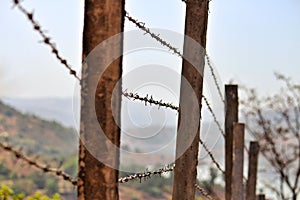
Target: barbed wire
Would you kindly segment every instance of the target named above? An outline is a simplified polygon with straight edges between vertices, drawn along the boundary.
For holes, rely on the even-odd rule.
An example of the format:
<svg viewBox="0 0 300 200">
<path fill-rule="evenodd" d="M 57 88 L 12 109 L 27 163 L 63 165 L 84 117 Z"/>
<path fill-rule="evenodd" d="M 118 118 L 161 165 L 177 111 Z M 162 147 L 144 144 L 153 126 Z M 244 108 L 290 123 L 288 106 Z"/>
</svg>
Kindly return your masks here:
<svg viewBox="0 0 300 200">
<path fill-rule="evenodd" d="M 75 70 L 73 70 L 71 66 L 68 64 L 67 60 L 62 57 L 56 47 L 55 43 L 52 42 L 50 37 L 46 35 L 45 31 L 43 31 L 41 26 L 39 24 L 34 18 L 34 13 L 28 11 L 21 5 L 19 0 L 13 0 L 13 4 L 25 15 L 26 15 L 28 20 L 30 21 L 33 26 L 33 29 L 37 32 L 39 33 L 43 40 L 42 41 L 42 42 L 50 47 L 52 51 L 51 51 L 56 57 L 60 62 L 62 64 L 68 69 L 70 74 L 80 81 L 80 79 Z"/>
<path fill-rule="evenodd" d="M 174 170 L 175 166 L 175 164 L 171 164 L 173 165 L 167 165 L 162 168 L 158 169 L 159 170 L 150 171 L 146 170 L 146 172 L 141 172 L 129 175 L 128 176 L 119 178 L 118 181 L 120 183 L 125 183 L 129 181 L 139 179 L 141 183 L 142 179 L 146 180 L 151 178 L 153 175 L 157 175 L 161 176 L 164 173 L 170 172 Z"/>
<path fill-rule="evenodd" d="M 217 161 L 212 153 L 208 148 L 202 139 L 200 137 L 199 141 L 200 139 L 200 143 L 203 147 L 210 157 L 213 163 L 214 163 L 218 170 L 224 174 L 225 174 L 224 170 L 222 169 L 220 165 Z"/>
<path fill-rule="evenodd" d="M 118 181 L 120 183 L 126 183 L 130 181 L 137 180 L 137 179 L 141 182 L 143 179 L 146 180 L 150 179 L 153 175 L 157 175 L 161 176 L 164 173 L 166 173 L 174 171 L 175 167 L 175 164 L 171 164 L 173 165 L 167 165 L 157 170 L 151 171 L 146 170 L 146 172 L 141 172 L 129 175 L 128 176 L 119 178 Z M 200 194 L 206 197 L 211 200 L 216 200 L 210 196 L 206 191 L 197 184 L 195 184 L 196 189 L 200 192 Z"/>
<path fill-rule="evenodd" d="M 217 125 L 220 132 L 223 136 L 225 139 L 225 133 L 221 126 L 221 125 L 217 119 L 217 118 L 214 112 L 213 111 L 213 110 L 209 102 L 208 101 L 208 100 L 203 94 L 202 97 L 204 100 L 208 108 L 208 109 L 213 117 L 214 121 Z"/>
<path fill-rule="evenodd" d="M 64 178 L 62 179 L 64 180 L 71 183 L 72 185 L 77 186 L 77 180 L 72 177 L 66 173 L 61 170 L 56 168 L 52 168 L 46 165 L 41 164 L 25 155 L 19 150 L 14 149 L 11 145 L 6 144 L 0 141 L 0 148 L 1 148 L 5 151 L 9 152 L 15 155 L 16 159 L 20 159 L 24 161 L 29 165 L 41 170 L 45 173 L 52 173 L 57 176 L 60 177 Z"/>
<path fill-rule="evenodd" d="M 210 58 L 210 57 L 206 52 L 206 55 L 207 63 L 211 72 L 211 74 L 212 76 L 216 87 L 220 98 L 225 105 L 225 101 L 223 96 L 221 90 L 218 80 L 216 76 L 216 74 L 212 65 Z"/>
<path fill-rule="evenodd" d="M 156 34 L 152 32 L 151 31 L 148 27 L 146 27 L 144 22 L 139 21 L 136 19 L 130 16 L 128 12 L 126 11 L 125 10 L 126 14 L 125 17 L 130 21 L 135 24 L 138 28 L 142 29 L 145 33 L 150 35 L 150 36 L 156 40 L 162 45 L 167 47 L 176 54 L 182 58 L 183 58 L 183 54 L 175 47 L 173 46 L 165 40 L 161 38 L 159 34 Z M 225 101 L 221 91 L 217 77 L 211 62 L 210 57 L 207 53 L 208 52 L 205 52 L 206 60 L 207 58 L 207 63 L 211 72 L 214 82 L 217 88 L 218 93 L 223 103 L 225 103 Z M 183 0 L 183 2 L 187 2 L 184 0 Z"/>
<path fill-rule="evenodd" d="M 211 196 L 210 196 L 208 192 L 203 188 L 198 185 L 199 184 L 195 184 L 196 189 L 198 190 L 200 194 L 210 200 L 216 200 Z"/>
<path fill-rule="evenodd" d="M 179 111 L 179 107 L 177 106 L 175 106 L 171 103 L 164 103 L 162 99 L 158 101 L 159 100 L 154 100 L 152 95 L 150 95 L 150 99 L 148 93 L 147 95 L 143 97 L 136 93 L 128 92 L 126 91 L 128 90 L 124 90 L 123 92 L 122 90 L 122 95 L 128 98 L 128 99 L 139 100 L 145 102 L 145 106 L 149 103 L 151 107 L 151 104 L 154 104 L 160 106 L 157 108 L 164 107 L 169 108 L 174 110 Z"/>
<path fill-rule="evenodd" d="M 145 26 L 145 23 L 139 21 L 130 16 L 128 12 L 126 10 L 125 12 L 125 16 L 130 22 L 134 23 L 137 27 L 145 32 L 145 34 L 149 34 L 150 36 L 156 40 L 162 45 L 168 47 L 173 53 L 179 55 L 177 56 L 183 57 L 182 53 L 178 50 L 179 49 L 172 46 L 172 45 L 165 40 L 161 38 L 159 34 L 156 34 L 150 31 L 150 29 Z"/>
<path fill-rule="evenodd" d="M 170 108 L 178 111 L 179 109 L 179 107 L 174 106 L 170 103 L 163 103 L 162 100 L 158 101 L 153 100 L 152 95 L 151 95 L 149 99 L 148 95 L 149 97 L 148 93 L 146 97 L 142 97 L 136 93 L 129 93 L 125 90 L 126 91 L 122 91 L 122 93 L 125 97 L 135 99 L 133 100 L 137 99 L 141 101 L 144 101 L 146 106 L 147 101 L 151 106 L 151 103 L 161 106 L 168 107 Z M 200 139 L 200 143 L 203 147 L 206 152 L 207 152 L 210 157 L 212 161 L 221 172 L 223 173 L 225 172 L 221 169 L 220 165 L 216 160 L 211 151 L 209 151 L 209 150 L 205 143 L 203 142 L 201 138 Z M 220 128 L 220 125 L 217 120 L 214 121 L 219 125 Z M 207 102 L 209 107 L 210 107 L 208 102 L 206 98 L 204 97 L 206 101 Z M 211 108 L 211 110 L 213 114 L 213 116 L 215 116 L 212 110 Z M 220 132 L 224 135 L 226 135 L 222 133 L 223 132 Z M 222 130 L 221 127 L 220 129 Z M 216 119 L 216 117 L 214 118 Z"/>
<path fill-rule="evenodd" d="M 183 58 L 183 56 L 178 50 L 165 40 L 161 38 L 160 37 L 159 35 L 152 32 L 151 31 L 150 29 L 146 27 L 144 22 L 141 22 L 131 17 L 127 11 L 125 11 L 126 13 L 126 18 L 133 23 L 139 28 L 143 30 L 147 34 L 148 34 L 153 38 L 159 42 L 163 45 L 167 47 L 171 50 L 178 55 Z M 209 57 L 206 52 L 207 64 L 208 62 L 208 64 L 216 86 L 220 97 L 223 102 L 225 102 L 225 100 L 223 98 L 219 84 L 217 80 L 216 75 L 214 71 Z M 214 120 L 218 127 L 222 135 L 225 137 L 225 134 L 220 124 L 217 120 L 216 116 L 213 111 L 207 99 L 204 95 L 202 95 L 204 98 L 209 110 L 213 116 Z"/>
</svg>

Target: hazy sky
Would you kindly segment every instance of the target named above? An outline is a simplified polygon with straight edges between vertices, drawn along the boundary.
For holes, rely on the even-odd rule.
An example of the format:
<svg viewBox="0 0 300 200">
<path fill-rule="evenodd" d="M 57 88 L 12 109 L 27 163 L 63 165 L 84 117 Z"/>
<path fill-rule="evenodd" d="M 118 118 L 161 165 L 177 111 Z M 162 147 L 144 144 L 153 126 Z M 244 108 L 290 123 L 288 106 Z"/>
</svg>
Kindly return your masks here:
<svg viewBox="0 0 300 200">
<path fill-rule="evenodd" d="M 210 4 L 207 44 L 207 49 L 214 63 L 223 83 L 227 83 L 231 78 L 237 82 L 253 87 L 257 87 L 262 92 L 274 91 L 277 85 L 273 74 L 276 70 L 294 78 L 295 82 L 300 82 L 300 60 L 299 56 L 300 42 L 300 0 L 254 0 L 250 1 L 232 0 L 213 0 Z M 0 96 L 19 97 L 45 97 L 50 96 L 65 97 L 73 95 L 75 79 L 69 75 L 67 70 L 61 65 L 50 52 L 50 48 L 40 43 L 41 37 L 34 31 L 24 15 L 16 9 L 12 9 L 12 1 L 6 0 L 1 2 L 0 13 L 0 22 L 1 26 L 0 33 L 1 40 L 0 57 Z M 38 0 L 27 0 L 22 3 L 28 10 L 34 10 L 35 17 L 55 42 L 60 52 L 71 64 L 75 69 L 80 70 L 83 5 L 83 1 L 61 0 L 42 1 Z M 127 0 L 126 7 L 131 15 L 146 23 L 151 28 L 163 28 L 172 30 L 180 33 L 184 33 L 184 26 L 185 4 L 179 0 Z M 126 22 L 126 31 L 135 27 Z"/>
</svg>

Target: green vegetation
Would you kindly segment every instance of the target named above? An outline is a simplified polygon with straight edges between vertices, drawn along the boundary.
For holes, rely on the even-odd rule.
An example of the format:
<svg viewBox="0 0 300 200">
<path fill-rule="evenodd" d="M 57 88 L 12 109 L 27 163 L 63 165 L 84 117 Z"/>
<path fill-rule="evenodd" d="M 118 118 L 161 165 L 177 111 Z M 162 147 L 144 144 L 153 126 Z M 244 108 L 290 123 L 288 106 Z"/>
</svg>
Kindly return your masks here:
<svg viewBox="0 0 300 200">
<path fill-rule="evenodd" d="M 10 182 L 13 184 L 10 184 L 13 191 L 17 193 L 25 193 L 23 194 L 27 195 L 31 194 L 34 191 L 40 190 L 49 195 L 53 195 L 58 192 L 58 182 L 57 178 L 50 175 L 43 174 L 42 172 L 36 171 L 31 174 L 27 176 L 21 175 L 20 176 L 15 172 L 4 167 L 3 168 L 0 164 L 0 171 L 4 171 L 6 173 L 0 173 L 0 181 L 3 182 Z"/>
<path fill-rule="evenodd" d="M 43 155 L 43 157 L 52 159 L 55 158 L 65 158 L 70 156 L 77 151 L 77 137 L 74 129 L 65 127 L 54 121 L 47 121 L 39 118 L 33 115 L 28 114 L 24 114 L 11 107 L 6 105 L 0 101 L 0 131 L 7 132 L 9 141 L 13 145 L 19 147 L 23 147 L 24 152 L 29 152 L 33 154 Z"/>
<path fill-rule="evenodd" d="M 55 194 L 51 197 L 44 195 L 40 194 L 42 193 L 37 192 L 34 194 L 30 196 L 25 197 L 25 194 L 23 193 L 18 193 L 14 192 L 14 190 L 6 185 L 2 184 L 0 187 L 0 200 L 21 200 L 25 199 L 30 200 L 60 200 L 60 196 L 59 194 Z"/>
<path fill-rule="evenodd" d="M 47 121 L 39 118 L 33 115 L 24 114 L 11 107 L 4 104 L 0 101 L 0 140 L 5 141 L 17 149 L 22 147 L 22 152 L 34 160 L 55 167 L 59 166 L 60 161 L 70 157 L 73 159 L 66 162 L 67 171 L 75 177 L 77 170 L 76 153 L 74 156 L 74 152 L 77 152 L 77 139 L 73 129 L 64 127 L 55 121 Z M 40 191 L 40 193 L 36 193 L 31 199 L 58 199 L 56 198 L 47 198 L 41 194 L 53 195 L 59 191 L 59 179 L 51 174 L 45 174 L 41 171 L 27 165 L 20 160 L 17 160 L 15 156 L 8 153 L 0 153 L 0 182 L 10 186 L 9 190 L 5 185 L 2 189 L 2 193 L 9 194 L 9 198 L 5 197 L 0 197 L 0 200 L 9 199 L 16 199 L 15 194 L 23 194 L 29 198 L 28 195 L 32 195 L 34 191 Z M 73 192 L 73 190 L 69 188 L 68 192 Z M 43 158 L 36 158 L 37 155 Z M 46 160 L 49 162 L 42 162 Z"/>
</svg>

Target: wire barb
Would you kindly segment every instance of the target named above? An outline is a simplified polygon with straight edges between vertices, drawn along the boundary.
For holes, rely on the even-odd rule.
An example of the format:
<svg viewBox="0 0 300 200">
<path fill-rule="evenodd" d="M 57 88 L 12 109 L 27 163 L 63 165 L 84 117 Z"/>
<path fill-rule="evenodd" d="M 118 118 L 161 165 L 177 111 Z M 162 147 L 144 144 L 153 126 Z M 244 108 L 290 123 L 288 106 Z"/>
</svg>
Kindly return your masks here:
<svg viewBox="0 0 300 200">
<path fill-rule="evenodd" d="M 156 34 L 150 31 L 150 29 L 145 26 L 145 23 L 141 22 L 140 22 L 132 17 L 131 17 L 127 11 L 125 11 L 125 16 L 130 22 L 134 23 L 137 27 L 145 32 L 145 34 L 149 34 L 150 36 L 156 40 L 162 45 L 168 47 L 173 53 L 178 55 L 179 57 L 183 57 L 182 53 L 176 48 L 174 47 L 169 43 L 165 40 L 161 38 L 159 34 Z"/>
<path fill-rule="evenodd" d="M 167 42 L 161 38 L 160 39 L 159 35 L 151 32 L 150 29 L 145 26 L 145 23 L 141 22 L 140 22 L 129 15 L 127 11 L 125 11 L 126 13 L 126 18 L 133 23 L 139 28 L 144 31 L 145 31 L 145 33 L 150 35 L 153 38 L 159 42 L 163 45 L 167 47 L 171 50 L 178 55 L 183 58 L 183 56 L 177 49 Z M 217 80 L 216 75 L 215 73 L 209 57 L 206 52 L 206 54 L 207 62 L 211 72 L 216 86 L 220 97 L 223 103 L 225 102 L 223 98 L 219 84 Z M 214 120 L 218 127 L 222 135 L 225 137 L 225 134 L 220 124 L 217 120 L 216 116 L 213 111 L 211 107 L 208 102 L 207 98 L 203 95 L 202 95 L 209 109 L 209 110 L 213 116 Z"/>
<path fill-rule="evenodd" d="M 173 165 L 167 165 L 162 168 L 159 169 L 154 171 L 148 171 L 140 173 L 136 173 L 128 176 L 119 178 L 118 182 L 121 183 L 126 183 L 133 180 L 139 179 L 140 183 L 142 180 L 142 179 L 146 180 L 150 179 L 153 175 L 157 175 L 161 176 L 164 173 L 166 173 L 174 171 L 175 167 L 175 164 L 171 164 Z M 196 189 L 200 192 L 200 194 L 209 199 L 210 200 L 216 200 L 208 194 L 209 193 L 204 190 L 206 189 L 201 188 L 199 185 L 195 184 Z"/>
<path fill-rule="evenodd" d="M 212 161 L 216 166 L 218 170 L 222 172 L 224 175 L 225 173 L 224 169 L 223 171 L 220 165 L 217 161 L 212 153 L 208 148 L 202 139 L 200 137 L 200 143 L 203 147 L 210 157 Z"/>
<path fill-rule="evenodd" d="M 216 200 L 211 196 L 209 195 L 207 191 L 205 191 L 205 189 L 201 187 L 197 184 L 195 185 L 196 189 L 200 192 L 199 193 L 205 197 L 210 200 Z"/>
<path fill-rule="evenodd" d="M 148 94 L 144 97 L 141 96 L 136 93 L 127 92 L 127 90 L 123 90 L 125 91 L 122 91 L 122 95 L 128 98 L 129 99 L 138 100 L 143 101 L 145 102 L 145 106 L 147 106 L 147 101 L 150 105 L 153 104 L 158 105 L 160 109 L 160 107 L 164 107 L 169 108 L 173 110 L 179 111 L 179 107 L 176 106 L 171 103 L 164 103 L 161 99 L 160 101 L 156 100 L 154 100 L 152 94 L 149 99 L 148 95 L 149 96 Z"/>
<path fill-rule="evenodd" d="M 51 48 L 51 52 L 54 54 L 61 64 L 65 66 L 69 71 L 70 75 L 74 76 L 76 79 L 80 81 L 80 79 L 75 70 L 72 69 L 72 68 L 64 58 L 60 55 L 58 50 L 54 42 L 52 42 L 50 37 L 46 35 L 45 31 L 42 30 L 42 28 L 34 18 L 34 13 L 28 11 L 21 5 L 19 0 L 13 0 L 13 3 L 15 7 L 16 7 L 26 16 L 33 26 L 33 29 L 37 32 L 39 33 L 43 40 L 41 42 L 47 45 Z"/>
<path fill-rule="evenodd" d="M 133 174 L 123 177 L 119 178 L 118 182 L 121 183 L 125 183 L 129 181 L 139 179 L 141 183 L 142 178 L 146 180 L 150 178 L 154 175 L 158 175 L 160 176 L 164 173 L 170 172 L 174 170 L 175 166 L 175 164 L 171 165 L 167 165 L 162 168 L 159 169 L 154 171 L 148 171 L 140 173 L 141 172 Z"/>
<path fill-rule="evenodd" d="M 71 183 L 72 185 L 77 186 L 77 180 L 73 178 L 72 177 L 61 170 L 56 168 L 52 168 L 47 165 L 38 163 L 38 162 L 31 159 L 27 156 L 25 155 L 19 150 L 14 149 L 13 147 L 9 145 L 2 142 L 0 142 L 0 148 L 15 155 L 16 159 L 20 159 L 24 161 L 31 166 L 33 166 L 36 168 L 41 170 L 45 173 L 52 173 L 57 176 L 60 177 L 64 178 L 62 179 L 64 180 Z"/>
<path fill-rule="evenodd" d="M 202 97 L 206 104 L 208 108 L 208 109 L 213 117 L 214 121 L 217 125 L 219 130 L 225 139 L 225 133 L 221 126 L 221 125 L 217 119 L 216 114 L 214 113 L 212 108 L 209 102 L 208 101 L 208 100 L 203 94 Z"/>
<path fill-rule="evenodd" d="M 206 56 L 207 63 L 211 72 L 211 74 L 212 76 L 216 87 L 220 98 L 225 105 L 225 101 L 221 91 L 219 83 L 217 79 L 216 74 L 212 65 L 211 59 L 210 58 L 208 54 L 207 55 L 207 51 L 205 56 Z"/>
</svg>

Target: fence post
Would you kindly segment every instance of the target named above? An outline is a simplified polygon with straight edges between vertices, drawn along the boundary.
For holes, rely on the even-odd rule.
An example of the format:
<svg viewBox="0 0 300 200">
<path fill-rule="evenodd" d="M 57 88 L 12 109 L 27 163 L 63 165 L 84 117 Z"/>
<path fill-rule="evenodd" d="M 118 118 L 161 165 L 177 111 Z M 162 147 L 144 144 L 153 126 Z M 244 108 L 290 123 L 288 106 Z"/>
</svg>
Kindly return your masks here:
<svg viewBox="0 0 300 200">
<path fill-rule="evenodd" d="M 118 55 L 122 55 L 123 43 L 121 39 L 112 45 L 107 45 L 105 52 L 99 53 L 91 60 L 82 65 L 81 94 L 80 141 L 79 147 L 78 178 L 77 196 L 79 200 L 89 200 L 93 199 L 112 200 L 118 200 L 118 175 L 119 153 L 116 147 L 113 151 L 111 147 L 120 145 L 120 131 L 115 121 L 119 121 L 119 117 L 113 117 L 112 112 L 112 94 L 117 82 L 121 78 L 122 70 L 122 58 Z M 83 52 L 82 57 L 83 61 L 87 58 L 88 54 L 99 44 L 114 35 L 123 32 L 124 18 L 124 0 L 105 0 L 99 1 L 89 0 L 85 0 L 83 39 Z M 117 88 L 117 90 L 113 104 L 116 113 L 120 113 L 120 100 L 121 88 Z M 110 167 L 96 158 L 99 154 L 104 155 L 114 163 L 116 167 Z M 103 65 L 112 55 L 117 55 L 115 61 L 108 66 Z M 100 125 L 105 135 L 100 134 Z M 101 72 L 103 72 L 102 76 L 100 77 Z"/>
<path fill-rule="evenodd" d="M 233 156 L 232 177 L 232 200 L 243 200 L 244 198 L 243 177 L 243 173 L 244 153 L 244 131 L 245 127 L 244 124 L 240 123 L 234 123 L 233 128 Z"/>
<path fill-rule="evenodd" d="M 205 61 L 205 57 L 206 38 L 208 15 L 208 8 L 209 0 L 188 0 L 186 3 L 186 10 L 185 33 L 189 37 L 195 40 L 195 41 L 204 48 L 200 50 L 198 45 L 192 45 L 185 37 L 183 52 L 185 59 L 183 59 L 182 74 L 190 84 L 198 99 L 194 100 L 191 96 L 191 92 L 187 90 L 181 84 L 180 103 L 180 109 L 187 111 L 188 109 L 189 114 L 179 114 L 178 126 L 180 130 L 177 132 L 176 153 L 176 159 L 175 164 L 173 189 L 172 200 L 191 200 L 195 199 L 195 188 L 197 172 L 200 129 L 200 118 L 203 83 L 203 74 Z M 193 123 L 197 130 L 192 132 L 191 131 L 189 126 L 181 126 L 180 122 L 184 123 L 189 122 Z M 185 141 L 192 141 L 188 148 L 183 152 L 183 146 L 188 143 Z M 187 58 L 192 59 L 197 66 L 194 66 L 186 60 Z M 200 68 L 201 72 L 199 73 L 195 67 Z"/>
<path fill-rule="evenodd" d="M 259 143 L 255 141 L 256 142 L 252 141 L 250 143 L 249 157 L 249 161 L 247 185 L 246 200 L 255 200 L 256 198 L 256 191 L 257 175 L 258 161 L 259 147 Z"/>
<path fill-rule="evenodd" d="M 225 199 L 227 200 L 231 200 L 232 188 L 231 190 L 232 178 L 232 165 L 233 145 L 233 124 L 234 122 L 238 122 L 238 86 L 236 85 L 225 85 Z"/>
</svg>

